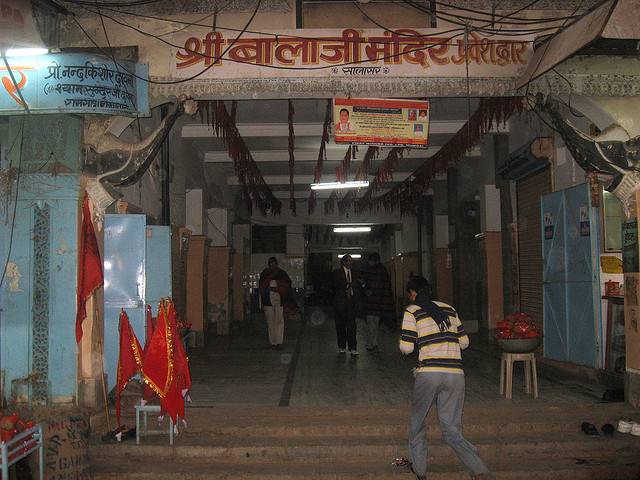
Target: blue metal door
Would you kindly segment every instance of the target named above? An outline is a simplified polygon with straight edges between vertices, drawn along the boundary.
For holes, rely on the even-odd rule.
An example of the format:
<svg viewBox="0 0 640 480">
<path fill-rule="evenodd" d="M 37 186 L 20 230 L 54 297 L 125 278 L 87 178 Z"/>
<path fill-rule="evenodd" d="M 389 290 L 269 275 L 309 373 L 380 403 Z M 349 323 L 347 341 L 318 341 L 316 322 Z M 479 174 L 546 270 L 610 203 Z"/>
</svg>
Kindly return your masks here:
<svg viewBox="0 0 640 480">
<path fill-rule="evenodd" d="M 145 278 L 146 282 L 145 293 L 145 303 L 151 305 L 154 316 L 157 315 L 158 305 L 161 299 L 171 297 L 172 293 L 171 256 L 171 229 L 167 226 L 146 226 L 146 271 Z M 140 341 L 144 341 L 141 337 Z"/>
<path fill-rule="evenodd" d="M 542 197 L 543 273 L 544 316 L 544 355 L 550 358 L 595 367 L 599 367 L 599 347 L 601 335 L 598 257 L 599 234 L 598 221 L 599 210 L 591 207 L 588 184 L 584 184 Z"/>
<path fill-rule="evenodd" d="M 115 387 L 119 347 L 119 317 L 121 309 L 125 309 L 135 332 L 141 342 L 144 342 L 145 294 L 145 247 L 146 219 L 144 215 L 105 215 L 104 230 L 104 299 L 105 305 L 104 336 L 104 357 L 109 389 Z"/>
</svg>

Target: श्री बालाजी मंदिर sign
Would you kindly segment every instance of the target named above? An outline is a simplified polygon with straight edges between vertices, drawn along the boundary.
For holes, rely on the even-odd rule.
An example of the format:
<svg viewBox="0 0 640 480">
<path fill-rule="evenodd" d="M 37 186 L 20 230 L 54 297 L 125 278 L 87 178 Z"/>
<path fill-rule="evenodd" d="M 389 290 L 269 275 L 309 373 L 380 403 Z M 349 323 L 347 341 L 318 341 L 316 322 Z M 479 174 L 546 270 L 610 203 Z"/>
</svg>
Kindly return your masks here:
<svg viewBox="0 0 640 480">
<path fill-rule="evenodd" d="M 223 33 L 210 31 L 200 35 L 174 34 L 170 43 L 183 46 L 172 50 L 171 75 L 176 78 L 187 78 L 199 73 L 198 78 L 266 78 L 307 77 L 370 78 L 399 77 L 465 77 L 468 73 L 471 78 L 517 77 L 523 72 L 532 54 L 532 37 L 485 36 L 477 32 L 470 32 L 468 47 L 464 41 L 464 36 L 459 34 L 444 34 L 439 29 L 399 29 L 393 32 L 375 29 L 306 29 L 281 31 L 276 34 L 261 33 L 247 34 L 238 39 L 225 37 Z"/>
</svg>

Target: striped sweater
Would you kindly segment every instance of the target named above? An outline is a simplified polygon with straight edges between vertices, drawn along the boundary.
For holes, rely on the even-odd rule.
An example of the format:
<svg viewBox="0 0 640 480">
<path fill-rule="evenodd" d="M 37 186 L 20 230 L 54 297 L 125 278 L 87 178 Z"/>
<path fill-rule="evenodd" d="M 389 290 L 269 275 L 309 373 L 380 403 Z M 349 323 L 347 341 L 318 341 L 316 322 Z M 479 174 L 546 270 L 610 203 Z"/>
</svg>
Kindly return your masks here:
<svg viewBox="0 0 640 480">
<path fill-rule="evenodd" d="M 436 301 L 435 303 L 450 315 L 451 327 L 442 333 L 434 320 L 426 312 L 416 305 L 409 305 L 404 312 L 401 335 L 399 345 L 401 352 L 406 355 L 412 353 L 417 344 L 419 351 L 419 361 L 417 372 L 431 372 L 464 374 L 461 356 L 461 350 L 467 348 L 469 344 L 469 340 L 455 310 L 448 304 Z"/>
</svg>

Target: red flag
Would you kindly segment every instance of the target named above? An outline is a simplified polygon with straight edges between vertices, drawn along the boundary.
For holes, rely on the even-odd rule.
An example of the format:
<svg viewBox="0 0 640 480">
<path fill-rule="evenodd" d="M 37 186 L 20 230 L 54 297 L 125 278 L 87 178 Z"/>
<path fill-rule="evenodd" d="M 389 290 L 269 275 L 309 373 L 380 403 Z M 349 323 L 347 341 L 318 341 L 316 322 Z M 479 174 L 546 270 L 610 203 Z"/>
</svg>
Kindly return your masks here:
<svg viewBox="0 0 640 480">
<path fill-rule="evenodd" d="M 147 304 L 146 327 L 146 332 L 145 343 L 143 351 L 143 357 L 145 356 L 148 350 L 150 342 L 153 336 L 155 329 L 155 320 L 152 316 L 151 306 Z M 150 386 L 145 383 L 143 385 L 143 398 L 148 401 L 151 399 L 154 393 Z"/>
<path fill-rule="evenodd" d="M 115 397 L 116 399 L 116 416 L 118 427 L 120 424 L 120 394 L 125 388 L 131 377 L 141 370 L 142 366 L 142 353 L 140 344 L 131 326 L 126 312 L 122 310 L 120 316 L 119 323 L 120 343 L 120 347 L 117 372 L 117 377 Z"/>
<path fill-rule="evenodd" d="M 162 410 L 168 413 L 175 423 L 178 417 L 184 417 L 184 402 L 183 393 L 190 388 L 191 381 L 186 356 L 182 347 L 177 329 L 175 311 L 172 302 L 159 304 L 156 329 L 146 351 L 143 361 L 144 365 L 143 372 L 144 382 L 159 396 Z"/>
<path fill-rule="evenodd" d="M 82 324 L 87 315 L 85 305 L 87 300 L 94 292 L 98 288 L 103 284 L 103 272 L 101 259 L 91 217 L 88 194 L 85 191 L 83 202 L 82 225 L 80 234 L 79 247 L 77 296 L 76 339 L 79 343 L 83 335 Z"/>
</svg>

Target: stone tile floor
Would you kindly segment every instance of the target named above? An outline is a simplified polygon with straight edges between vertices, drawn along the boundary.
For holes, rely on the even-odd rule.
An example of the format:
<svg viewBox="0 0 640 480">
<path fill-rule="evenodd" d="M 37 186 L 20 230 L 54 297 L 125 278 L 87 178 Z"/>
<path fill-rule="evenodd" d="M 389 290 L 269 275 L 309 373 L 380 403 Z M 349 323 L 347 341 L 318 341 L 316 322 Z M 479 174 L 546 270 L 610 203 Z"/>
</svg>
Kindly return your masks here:
<svg viewBox="0 0 640 480">
<path fill-rule="evenodd" d="M 320 309 L 307 309 L 306 321 L 297 320 L 286 323 L 284 348 L 280 351 L 270 350 L 267 339 L 266 323 L 260 315 L 228 337 L 209 337 L 206 348 L 191 351 L 193 387 L 191 391 L 192 407 L 231 406 L 292 406 L 296 407 L 365 406 L 407 406 L 413 378 L 411 372 L 417 357 L 402 357 L 397 348 L 398 332 L 390 332 L 382 325 L 380 329 L 380 352 L 370 353 L 365 350 L 361 324 L 359 324 L 358 339 L 360 356 L 356 358 L 338 354 L 335 338 L 335 327 L 330 312 Z M 499 360 L 487 345 L 482 345 L 472 336 L 472 346 L 464 354 L 467 388 L 467 404 L 490 402 L 512 403 L 499 396 Z M 523 374 L 521 368 L 516 370 L 513 402 L 527 403 L 588 402 L 598 403 L 605 388 L 576 381 L 558 380 L 539 372 L 539 399 L 535 401 L 525 394 L 523 388 Z"/>
</svg>

